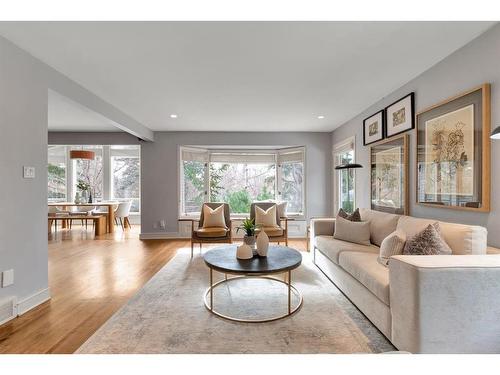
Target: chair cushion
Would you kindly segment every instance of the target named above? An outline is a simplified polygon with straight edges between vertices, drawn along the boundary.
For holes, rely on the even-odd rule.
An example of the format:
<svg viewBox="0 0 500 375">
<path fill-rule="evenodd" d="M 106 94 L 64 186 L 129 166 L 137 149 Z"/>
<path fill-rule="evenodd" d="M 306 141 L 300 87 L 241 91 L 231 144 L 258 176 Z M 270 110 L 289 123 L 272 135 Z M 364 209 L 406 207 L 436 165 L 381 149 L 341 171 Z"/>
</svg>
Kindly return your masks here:
<svg viewBox="0 0 500 375">
<path fill-rule="evenodd" d="M 339 257 L 339 265 L 347 272 L 367 288 L 371 292 L 385 304 L 389 307 L 390 303 L 389 273 L 389 269 L 381 264 L 377 260 L 378 254 L 355 252 L 342 252 Z"/>
<path fill-rule="evenodd" d="M 362 221 L 370 221 L 370 240 L 374 245 L 381 246 L 382 241 L 390 234 L 395 231 L 398 224 L 398 221 L 401 216 L 399 215 L 382 212 L 377 211 L 369 209 L 361 209 L 360 212 Z"/>
<path fill-rule="evenodd" d="M 258 228 L 257 227 L 256 233 L 260 233 L 261 230 L 264 230 L 266 234 L 270 237 L 275 237 L 282 236 L 283 234 L 283 229 L 280 227 L 276 225 L 274 226 L 266 226 Z"/>
<path fill-rule="evenodd" d="M 323 253 L 327 257 L 333 262 L 338 265 L 339 263 L 339 256 L 341 252 L 365 252 L 369 253 L 378 254 L 379 252 L 379 248 L 373 245 L 367 246 L 344 241 L 332 238 L 332 236 L 322 235 L 315 237 L 315 247 Z"/>
<path fill-rule="evenodd" d="M 264 227 L 276 227 L 278 223 L 276 221 L 276 217 L 277 213 L 276 212 L 277 207 L 278 206 L 274 205 L 265 210 L 264 210 L 258 206 L 255 206 L 255 224 Z"/>
<path fill-rule="evenodd" d="M 213 228 L 215 227 L 226 228 L 224 213 L 224 205 L 221 205 L 214 209 L 205 204 L 203 207 L 203 213 L 204 217 L 203 222 L 203 228 Z"/>
<path fill-rule="evenodd" d="M 206 227 L 208 228 L 203 227 L 205 228 L 200 228 L 195 231 L 196 236 L 197 236 L 201 238 L 208 238 L 225 237 L 228 232 L 228 230 L 224 228 L 218 227 Z"/>
</svg>

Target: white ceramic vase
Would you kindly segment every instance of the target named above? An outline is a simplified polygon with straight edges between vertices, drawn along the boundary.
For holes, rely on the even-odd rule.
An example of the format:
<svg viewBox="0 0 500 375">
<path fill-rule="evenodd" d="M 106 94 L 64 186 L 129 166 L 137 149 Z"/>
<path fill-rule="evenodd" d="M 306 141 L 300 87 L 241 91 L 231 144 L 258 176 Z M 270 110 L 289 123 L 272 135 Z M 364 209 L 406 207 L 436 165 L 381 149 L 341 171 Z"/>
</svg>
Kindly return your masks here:
<svg viewBox="0 0 500 375">
<path fill-rule="evenodd" d="M 237 247 L 236 257 L 239 259 L 251 259 L 253 256 L 253 252 L 250 246 L 246 244 L 244 244 L 242 245 Z"/>
<path fill-rule="evenodd" d="M 258 255 L 262 257 L 266 257 L 268 252 L 269 244 L 269 238 L 267 234 L 266 234 L 264 230 L 262 230 L 257 237 L 256 246 Z"/>
</svg>

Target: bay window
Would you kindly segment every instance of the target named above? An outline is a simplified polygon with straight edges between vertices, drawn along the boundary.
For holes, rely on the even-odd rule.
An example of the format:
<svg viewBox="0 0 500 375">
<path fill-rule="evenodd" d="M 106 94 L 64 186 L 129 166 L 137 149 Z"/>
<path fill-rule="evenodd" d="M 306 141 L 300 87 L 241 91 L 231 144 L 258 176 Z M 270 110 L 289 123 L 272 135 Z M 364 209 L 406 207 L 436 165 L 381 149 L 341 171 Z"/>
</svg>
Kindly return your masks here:
<svg viewBox="0 0 500 375">
<path fill-rule="evenodd" d="M 91 187 L 93 201 L 111 200 L 120 202 L 120 201 L 132 200 L 131 213 L 140 213 L 140 145 L 115 145 L 111 146 L 105 145 L 73 145 L 69 146 L 61 145 L 49 145 L 48 150 L 48 202 L 74 201 L 78 190 L 77 186 L 81 181 Z M 95 156 L 93 160 L 79 159 L 69 159 L 70 150 L 84 150 L 93 151 Z"/>
<path fill-rule="evenodd" d="M 205 149 L 182 146 L 180 150 L 180 201 L 179 210 L 181 216 L 198 215 L 203 202 L 225 202 L 229 204 L 231 213 L 236 214 L 249 214 L 251 202 L 275 200 L 288 202 L 287 213 L 293 215 L 302 215 L 304 211 L 304 147 L 287 150 L 233 150 L 227 151 L 211 149 Z"/>
</svg>

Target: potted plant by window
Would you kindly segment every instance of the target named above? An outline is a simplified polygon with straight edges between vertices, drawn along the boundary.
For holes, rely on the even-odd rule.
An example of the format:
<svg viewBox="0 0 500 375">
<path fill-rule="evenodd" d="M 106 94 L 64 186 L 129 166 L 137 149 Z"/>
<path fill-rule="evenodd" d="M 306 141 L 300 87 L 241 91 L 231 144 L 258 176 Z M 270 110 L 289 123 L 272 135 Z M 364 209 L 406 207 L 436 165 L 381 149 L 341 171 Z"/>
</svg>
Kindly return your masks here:
<svg viewBox="0 0 500 375">
<path fill-rule="evenodd" d="M 243 230 L 245 233 L 243 240 L 245 244 L 246 244 L 253 248 L 255 247 L 255 241 L 256 243 L 255 235 L 255 231 L 257 227 L 257 225 L 255 225 L 255 220 L 253 219 L 247 218 L 242 221 L 242 223 L 237 228 L 237 232 L 239 232 L 239 230 Z"/>
</svg>

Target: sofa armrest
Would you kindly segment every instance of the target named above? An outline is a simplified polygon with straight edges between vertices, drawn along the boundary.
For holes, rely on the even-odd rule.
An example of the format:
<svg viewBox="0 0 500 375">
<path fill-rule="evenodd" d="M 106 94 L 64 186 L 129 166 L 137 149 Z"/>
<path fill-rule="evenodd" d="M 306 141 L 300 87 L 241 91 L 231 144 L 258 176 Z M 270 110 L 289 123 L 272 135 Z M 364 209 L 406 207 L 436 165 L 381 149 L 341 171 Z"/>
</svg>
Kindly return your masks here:
<svg viewBox="0 0 500 375">
<path fill-rule="evenodd" d="M 335 224 L 335 218 L 316 218 L 310 220 L 310 249 L 314 250 L 315 241 L 315 237 L 320 235 L 324 235 L 333 236 L 334 232 Z"/>
<path fill-rule="evenodd" d="M 396 256 L 391 258 L 389 262 L 390 296 L 390 306 L 392 318 L 392 327 L 391 340 L 398 349 L 416 353 L 500 353 L 500 255 L 437 255 L 421 256 Z"/>
</svg>

